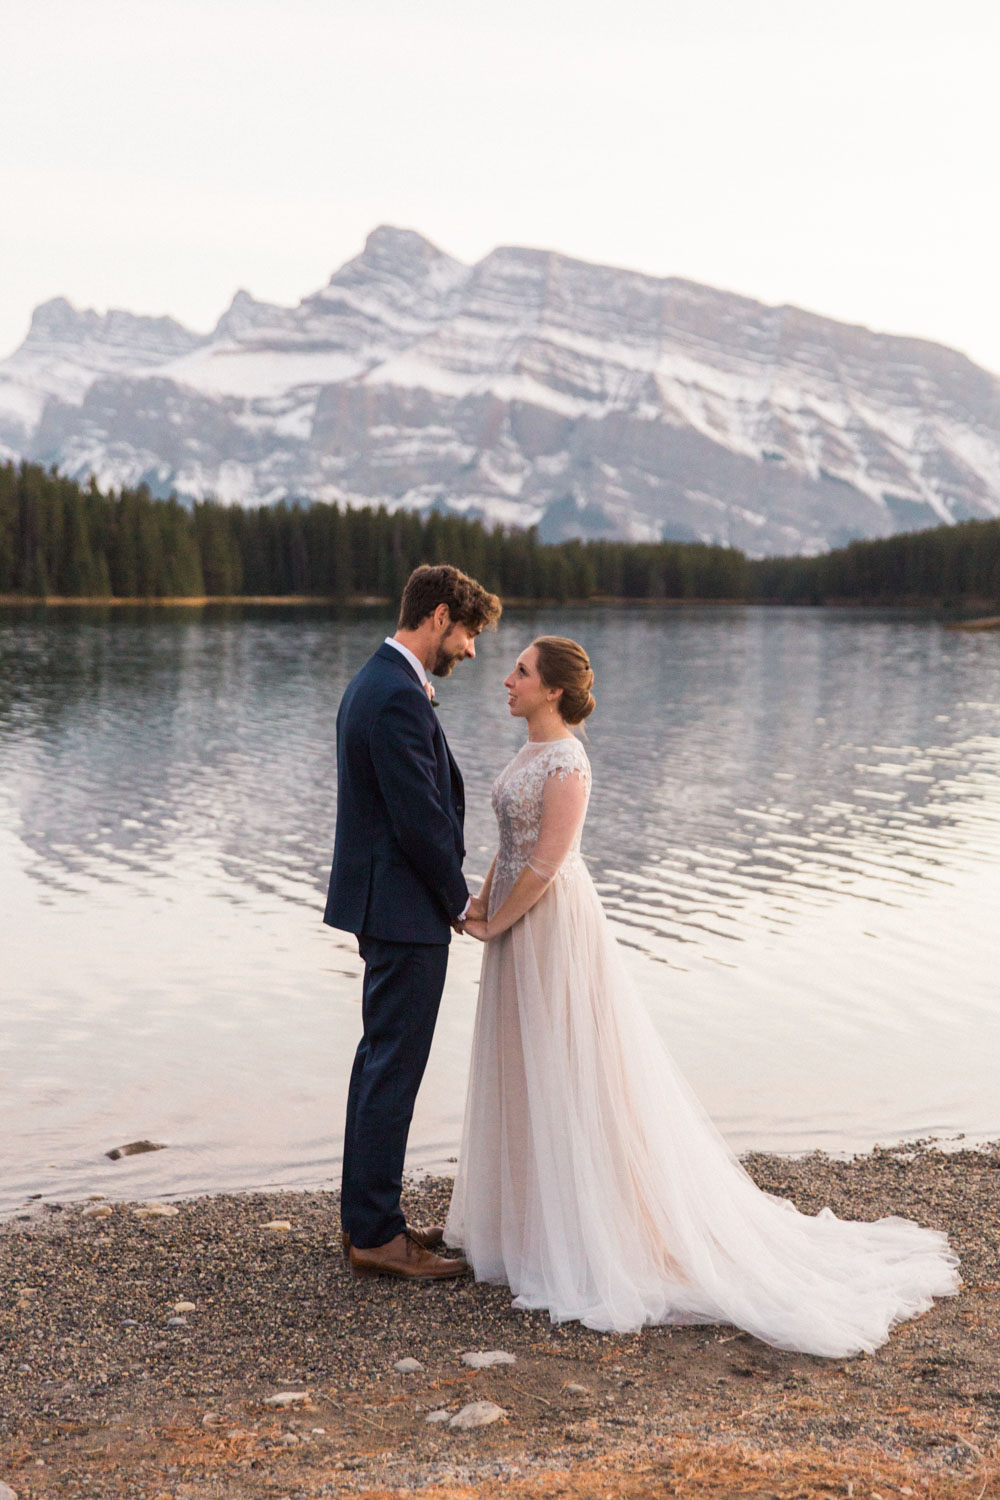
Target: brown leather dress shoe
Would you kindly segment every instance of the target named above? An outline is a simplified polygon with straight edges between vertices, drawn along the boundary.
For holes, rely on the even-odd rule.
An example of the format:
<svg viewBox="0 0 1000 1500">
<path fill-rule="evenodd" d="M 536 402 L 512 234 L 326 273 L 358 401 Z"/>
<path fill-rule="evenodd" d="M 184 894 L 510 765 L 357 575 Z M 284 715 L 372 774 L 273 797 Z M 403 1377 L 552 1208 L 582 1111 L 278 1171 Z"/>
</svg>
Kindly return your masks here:
<svg viewBox="0 0 1000 1500">
<path fill-rule="evenodd" d="M 422 1228 L 414 1228 L 407 1225 L 407 1232 L 416 1240 L 427 1249 L 433 1249 L 444 1243 L 444 1231 L 442 1226 L 435 1225 Z M 349 1235 L 346 1231 L 342 1231 L 342 1247 L 345 1261 L 349 1261 L 350 1243 Z"/>
<path fill-rule="evenodd" d="M 465 1258 L 449 1258 L 435 1254 L 423 1244 L 410 1231 L 404 1231 L 384 1245 L 367 1249 L 350 1246 L 349 1261 L 352 1274 L 361 1277 L 388 1275 L 406 1279 L 420 1279 L 441 1280 L 461 1275 L 469 1268 Z"/>
</svg>

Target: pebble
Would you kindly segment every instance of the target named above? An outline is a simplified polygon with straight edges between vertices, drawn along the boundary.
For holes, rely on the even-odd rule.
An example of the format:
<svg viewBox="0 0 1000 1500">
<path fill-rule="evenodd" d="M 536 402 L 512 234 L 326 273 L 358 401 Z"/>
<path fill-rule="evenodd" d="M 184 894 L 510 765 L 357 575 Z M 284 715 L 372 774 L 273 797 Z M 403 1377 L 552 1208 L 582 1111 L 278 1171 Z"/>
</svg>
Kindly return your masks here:
<svg viewBox="0 0 1000 1500">
<path fill-rule="evenodd" d="M 322 1427 L 315 1427 L 310 1430 L 312 1435 L 326 1435 L 326 1429 Z"/>
<path fill-rule="evenodd" d="M 426 1424 L 434 1424 L 450 1420 L 450 1412 L 444 1408 L 430 1412 L 425 1418 Z"/>
<path fill-rule="evenodd" d="M 300 1439 L 294 1433 L 286 1432 L 282 1437 L 280 1441 L 282 1446 L 287 1448 L 299 1445 Z"/>
<path fill-rule="evenodd" d="M 88 1195 L 87 1202 L 94 1202 L 106 1200 L 106 1195 L 102 1193 L 94 1193 Z"/>
<path fill-rule="evenodd" d="M 224 1418 L 221 1414 L 214 1412 L 206 1412 L 202 1418 L 202 1425 L 207 1428 L 218 1426 L 223 1423 Z"/>
<path fill-rule="evenodd" d="M 175 1316 L 167 1319 L 167 1327 L 180 1327 L 187 1326 L 187 1319 L 182 1316 Z"/>
<path fill-rule="evenodd" d="M 396 1361 L 394 1365 L 394 1369 L 401 1374 L 413 1374 L 422 1372 L 424 1368 L 420 1362 L 410 1356 Z"/>
<path fill-rule="evenodd" d="M 173 1305 L 173 1311 L 178 1314 L 196 1311 L 196 1304 L 189 1301 L 179 1301 Z"/>
<path fill-rule="evenodd" d="M 586 1396 L 590 1394 L 589 1388 L 583 1385 L 574 1383 L 570 1383 L 564 1386 L 564 1390 L 566 1394 L 574 1396 Z"/>
<path fill-rule="evenodd" d="M 506 1411 L 491 1401 L 478 1401 L 463 1406 L 459 1412 L 450 1419 L 449 1427 L 461 1431 L 467 1431 L 489 1425 L 507 1415 Z"/>
<path fill-rule="evenodd" d="M 0 1480 L 0 1500 L 18 1500 L 17 1493 L 5 1483 Z"/>
<path fill-rule="evenodd" d="M 82 1212 L 82 1217 L 86 1219 L 102 1219 L 112 1216 L 112 1211 L 111 1207 L 105 1204 L 95 1204 L 85 1208 Z"/>
<path fill-rule="evenodd" d="M 277 1231 L 289 1231 L 293 1228 L 291 1222 L 287 1220 L 273 1220 L 263 1224 L 261 1227 L 266 1230 Z"/>
<path fill-rule="evenodd" d="M 164 1145 L 147 1140 L 139 1140 L 108 1150 L 105 1154 L 110 1160 L 117 1160 L 123 1157 L 166 1149 Z"/>
<path fill-rule="evenodd" d="M 516 1356 L 499 1350 L 480 1352 L 468 1352 L 461 1355 L 462 1362 L 473 1369 L 483 1369 L 502 1364 L 516 1364 Z"/>
<path fill-rule="evenodd" d="M 156 1201 L 154 1201 L 133 1209 L 134 1216 L 141 1219 L 153 1217 L 163 1218 L 176 1216 L 180 1213 L 178 1208 L 172 1205 Z"/>
<path fill-rule="evenodd" d="M 138 1320 L 131 1318 L 123 1318 L 119 1321 L 122 1327 L 134 1327 L 138 1326 Z"/>
<path fill-rule="evenodd" d="M 264 1405 L 271 1407 L 283 1408 L 309 1401 L 309 1392 L 280 1392 L 264 1398 Z"/>
</svg>

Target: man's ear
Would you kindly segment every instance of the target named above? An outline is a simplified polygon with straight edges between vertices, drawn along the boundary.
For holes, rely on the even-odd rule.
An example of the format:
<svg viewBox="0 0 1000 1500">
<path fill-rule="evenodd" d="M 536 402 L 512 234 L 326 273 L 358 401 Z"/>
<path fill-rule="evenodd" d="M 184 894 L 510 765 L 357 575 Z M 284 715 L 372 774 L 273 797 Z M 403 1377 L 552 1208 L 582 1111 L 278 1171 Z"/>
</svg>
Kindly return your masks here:
<svg viewBox="0 0 1000 1500">
<path fill-rule="evenodd" d="M 447 603 L 442 602 L 436 608 L 434 612 L 434 622 L 438 629 L 450 627 L 451 623 L 450 611 Z"/>
</svg>

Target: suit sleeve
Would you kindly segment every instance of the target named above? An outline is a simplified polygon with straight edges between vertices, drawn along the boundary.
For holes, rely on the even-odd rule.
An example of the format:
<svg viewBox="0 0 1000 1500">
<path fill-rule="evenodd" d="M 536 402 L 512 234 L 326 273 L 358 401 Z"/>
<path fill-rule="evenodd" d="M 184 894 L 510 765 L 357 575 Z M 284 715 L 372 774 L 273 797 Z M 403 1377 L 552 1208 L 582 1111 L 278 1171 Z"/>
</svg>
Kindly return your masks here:
<svg viewBox="0 0 1000 1500">
<path fill-rule="evenodd" d="M 385 803 L 394 836 L 411 864 L 441 903 L 450 920 L 460 915 L 470 896 L 456 848 L 452 822 L 442 805 L 436 777 L 437 765 L 432 730 L 420 705 L 409 705 L 401 695 L 387 702 L 371 729 L 369 743 L 376 778 Z"/>
</svg>

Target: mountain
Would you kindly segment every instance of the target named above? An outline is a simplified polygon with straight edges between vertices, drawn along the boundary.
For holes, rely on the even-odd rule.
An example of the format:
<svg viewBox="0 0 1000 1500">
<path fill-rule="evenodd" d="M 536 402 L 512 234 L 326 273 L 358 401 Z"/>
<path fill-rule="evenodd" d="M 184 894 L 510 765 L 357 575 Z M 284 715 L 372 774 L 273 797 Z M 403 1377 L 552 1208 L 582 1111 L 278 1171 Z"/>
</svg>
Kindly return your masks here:
<svg viewBox="0 0 1000 1500">
<path fill-rule="evenodd" d="M 210 336 L 196 336 L 171 319 L 76 311 L 61 297 L 38 308 L 25 343 L 0 366 L 0 455 L 27 457 L 112 486 L 146 481 L 155 492 L 251 504 L 292 497 L 452 511 L 518 526 L 537 525 L 545 540 L 578 536 L 722 540 L 756 555 L 820 551 L 851 539 L 1000 514 L 1000 380 L 950 348 L 843 324 L 789 306 L 775 307 L 678 278 L 657 278 L 534 249 L 499 247 L 472 267 L 455 260 L 413 231 L 382 226 L 323 288 L 292 308 L 273 307 L 239 291 Z"/>
</svg>

